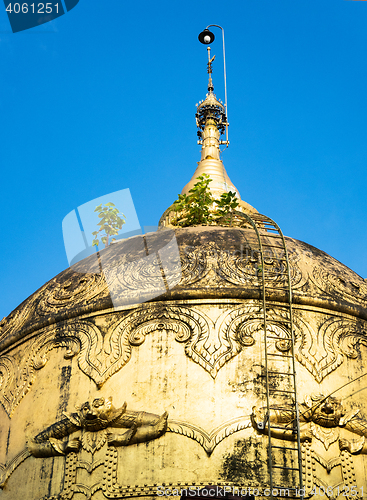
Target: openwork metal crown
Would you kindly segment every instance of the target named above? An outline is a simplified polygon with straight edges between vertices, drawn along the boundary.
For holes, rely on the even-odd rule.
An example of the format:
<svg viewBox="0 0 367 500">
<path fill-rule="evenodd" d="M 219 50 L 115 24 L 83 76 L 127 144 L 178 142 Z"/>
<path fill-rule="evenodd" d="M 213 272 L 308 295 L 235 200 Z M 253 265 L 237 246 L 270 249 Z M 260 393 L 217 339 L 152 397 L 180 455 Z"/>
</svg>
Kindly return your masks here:
<svg viewBox="0 0 367 500">
<path fill-rule="evenodd" d="M 223 105 L 216 99 L 215 94 L 209 93 L 204 101 L 199 103 L 196 114 L 196 120 L 197 126 L 200 130 L 204 130 L 208 118 L 212 118 L 221 134 L 225 133 L 225 129 L 227 121 L 225 110 Z M 202 135 L 199 131 L 197 135 Z"/>
</svg>

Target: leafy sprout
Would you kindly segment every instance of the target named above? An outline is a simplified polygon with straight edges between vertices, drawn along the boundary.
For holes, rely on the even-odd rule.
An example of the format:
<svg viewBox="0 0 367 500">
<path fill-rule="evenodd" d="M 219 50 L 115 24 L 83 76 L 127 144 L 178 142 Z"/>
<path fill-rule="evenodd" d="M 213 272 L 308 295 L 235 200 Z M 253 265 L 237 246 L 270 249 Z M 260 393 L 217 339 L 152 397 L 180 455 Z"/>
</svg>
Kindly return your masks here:
<svg viewBox="0 0 367 500">
<path fill-rule="evenodd" d="M 111 243 L 117 239 L 110 237 L 117 235 L 119 231 L 126 222 L 126 217 L 124 214 L 120 213 L 113 203 L 110 202 L 105 204 L 105 207 L 101 204 L 97 206 L 94 212 L 98 212 L 98 216 L 101 220 L 98 224 L 100 227 L 98 231 L 91 232 L 94 237 L 92 244 L 94 246 L 99 246 L 99 240 L 97 236 L 101 231 L 101 242 L 107 247 Z"/>
<path fill-rule="evenodd" d="M 172 209 L 177 213 L 176 217 L 171 221 L 173 225 L 184 227 L 203 224 L 212 224 L 221 218 L 221 223 L 232 225 L 234 212 L 239 203 L 236 193 L 230 191 L 222 194 L 219 200 L 215 199 L 210 191 L 209 184 L 212 180 L 208 174 L 204 174 L 197 178 L 197 182 L 192 189 L 190 189 L 189 194 L 179 194 L 177 199 L 173 204 Z"/>
<path fill-rule="evenodd" d="M 218 207 L 217 212 L 220 217 L 225 217 L 225 221 L 229 221 L 230 225 L 232 226 L 234 210 L 238 207 L 239 203 L 235 193 L 231 191 L 227 193 L 222 193 L 220 200 L 216 201 L 217 207 Z"/>
<path fill-rule="evenodd" d="M 208 185 L 213 180 L 206 174 L 203 175 L 198 177 L 198 181 L 189 192 L 189 195 L 181 195 L 180 193 L 178 200 L 175 201 L 173 205 L 173 210 L 184 215 L 184 218 L 180 221 L 178 221 L 178 225 L 185 226 L 189 226 L 197 224 L 207 224 L 211 222 L 213 218 L 209 208 L 213 205 L 214 199 Z"/>
</svg>

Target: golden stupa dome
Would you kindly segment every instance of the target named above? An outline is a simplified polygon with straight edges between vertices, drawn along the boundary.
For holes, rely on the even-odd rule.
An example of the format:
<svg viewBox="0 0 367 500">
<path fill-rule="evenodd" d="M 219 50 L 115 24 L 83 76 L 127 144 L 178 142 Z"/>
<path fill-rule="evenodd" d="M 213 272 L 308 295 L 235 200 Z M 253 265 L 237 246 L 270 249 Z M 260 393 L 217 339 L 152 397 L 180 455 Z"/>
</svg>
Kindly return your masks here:
<svg viewBox="0 0 367 500">
<path fill-rule="evenodd" d="M 243 496 L 316 498 L 326 492 L 329 498 L 363 496 L 367 474 L 367 426 L 364 369 L 367 341 L 367 282 L 334 258 L 306 243 L 284 236 L 275 222 L 242 201 L 230 222 L 179 228 L 172 223 L 171 206 L 161 219 L 161 230 L 119 241 L 67 269 L 40 288 L 0 323 L 0 500 L 96 500 L 166 496 Z M 193 178 L 182 193 L 190 193 L 198 175 L 210 175 L 214 197 L 230 191 L 238 193 L 225 172 L 219 150 L 222 125 L 227 121 L 222 107 L 215 111 L 210 88 L 205 105 L 198 108 L 202 156 Z"/>
</svg>

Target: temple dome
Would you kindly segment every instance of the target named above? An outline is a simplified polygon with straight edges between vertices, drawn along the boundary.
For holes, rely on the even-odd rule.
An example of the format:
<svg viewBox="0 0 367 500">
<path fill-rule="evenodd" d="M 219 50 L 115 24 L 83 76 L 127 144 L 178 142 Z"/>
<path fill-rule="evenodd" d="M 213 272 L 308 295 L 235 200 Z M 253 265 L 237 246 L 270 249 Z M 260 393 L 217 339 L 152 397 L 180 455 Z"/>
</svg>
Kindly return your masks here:
<svg viewBox="0 0 367 500">
<path fill-rule="evenodd" d="M 122 310 L 140 305 L 149 299 L 162 302 L 169 300 L 221 298 L 226 299 L 259 299 L 261 294 L 258 272 L 259 261 L 257 241 L 253 230 L 249 228 L 235 228 L 215 226 L 198 226 L 186 228 L 166 229 L 118 241 L 100 252 L 101 262 L 93 255 L 68 268 L 52 279 L 27 299 L 0 323 L 0 350 L 49 325 L 55 325 L 66 320 L 113 309 L 114 305 L 110 294 L 121 297 L 120 302 L 115 303 L 115 308 Z M 367 319 L 367 284 L 365 280 L 341 263 L 324 252 L 304 242 L 286 236 L 291 272 L 291 278 L 294 304 L 308 305 L 336 311 L 342 311 L 362 319 Z M 283 277 L 281 265 L 275 258 L 265 277 L 273 286 L 267 297 L 274 302 L 284 302 L 284 293 L 281 281 Z M 163 249 L 167 250 L 164 256 L 171 282 L 168 290 L 150 299 L 159 288 L 162 278 L 159 262 L 147 258 L 145 242 L 149 241 L 149 255 L 153 256 Z M 180 262 L 177 258 L 175 240 L 178 246 Z M 110 285 L 106 280 L 107 271 Z"/>
<path fill-rule="evenodd" d="M 209 485 L 222 488 L 234 498 L 249 496 L 302 498 L 337 497 L 345 490 L 349 499 L 367 487 L 367 426 L 364 369 L 367 341 L 367 281 L 330 256 L 307 243 L 284 236 L 276 223 L 240 199 L 222 164 L 220 146 L 230 143 L 219 138 L 228 128 L 226 109 L 213 94 L 210 53 L 208 49 L 209 94 L 199 106 L 196 117 L 202 157 L 192 179 L 182 192 L 189 195 L 199 176 L 212 178 L 211 192 L 215 198 L 236 194 L 239 204 L 234 212 L 217 217 L 212 225 L 179 226 L 171 219 L 172 206 L 162 215 L 159 231 L 118 241 L 65 270 L 34 293 L 0 323 L 0 497 L 5 500 L 118 499 L 165 496 L 187 496 L 189 487 L 200 493 Z"/>
<path fill-rule="evenodd" d="M 264 350 L 263 283 L 266 287 L 267 328 L 274 339 L 267 356 L 281 356 L 281 362 L 294 359 L 298 377 L 297 389 L 303 425 L 309 428 L 301 453 L 337 460 L 340 445 L 364 454 L 364 440 L 352 440 L 364 430 L 365 399 L 354 398 L 352 409 L 344 386 L 353 383 L 352 397 L 364 389 L 360 368 L 365 354 L 360 347 L 367 344 L 367 282 L 328 254 L 306 243 L 286 237 L 291 286 L 294 345 L 292 352 L 289 331 L 289 293 L 282 245 L 272 242 L 272 252 L 260 258 L 257 233 L 250 227 L 198 226 L 172 229 L 168 228 L 122 240 L 70 267 L 44 285 L 1 322 L 0 339 L 0 451 L 0 484 L 4 500 L 56 499 L 63 483 L 69 496 L 77 488 L 100 488 L 95 500 L 140 496 L 154 498 L 159 488 L 203 488 L 206 484 L 230 488 L 268 486 L 268 438 L 261 429 L 264 409 Z M 363 458 L 342 450 L 348 461 L 349 471 L 333 469 L 332 481 L 344 484 L 351 470 L 363 486 L 367 464 Z M 306 462 L 307 492 L 330 477 L 321 458 L 315 467 Z M 276 457 L 286 468 L 293 457 L 283 434 L 273 438 L 274 449 L 285 447 Z M 291 418 L 292 414 L 284 395 L 269 406 L 276 416 L 279 402 Z M 287 370 L 271 389 L 288 393 Z M 294 484 L 295 476 L 281 475 L 282 487 Z M 52 456 L 55 470 L 39 481 Z M 73 432 L 80 433 L 72 449 L 67 448 Z M 81 474 L 87 463 L 95 464 L 95 470 Z M 341 398 L 327 398 L 327 393 L 341 391 Z M 140 427 L 127 430 L 140 417 Z M 273 235 L 264 229 L 263 242 Z M 102 474 L 110 465 L 115 472 Z M 109 417 L 97 418 L 98 410 Z"/>
</svg>

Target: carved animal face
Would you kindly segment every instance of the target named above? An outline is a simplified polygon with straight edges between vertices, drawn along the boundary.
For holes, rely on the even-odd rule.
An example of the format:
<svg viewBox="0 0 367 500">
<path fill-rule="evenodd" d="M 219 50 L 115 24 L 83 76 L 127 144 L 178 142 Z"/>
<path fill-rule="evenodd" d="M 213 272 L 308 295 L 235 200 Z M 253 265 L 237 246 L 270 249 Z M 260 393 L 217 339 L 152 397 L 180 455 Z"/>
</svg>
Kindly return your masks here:
<svg viewBox="0 0 367 500">
<path fill-rule="evenodd" d="M 307 418 L 315 423 L 324 427 L 338 427 L 340 420 L 344 413 L 343 407 L 341 402 L 338 398 L 330 397 L 326 399 L 323 395 L 313 396 L 310 398 L 306 398 L 305 404 L 310 408 L 310 412 Z"/>
<path fill-rule="evenodd" d="M 104 398 L 97 398 L 90 402 L 88 401 L 84 403 L 79 407 L 77 408 L 80 419 L 82 426 L 89 430 L 99 430 L 107 427 L 110 420 L 111 415 L 113 414 L 114 408 L 112 405 L 112 397 L 106 399 Z"/>
</svg>

